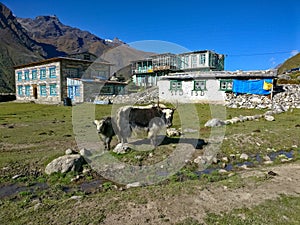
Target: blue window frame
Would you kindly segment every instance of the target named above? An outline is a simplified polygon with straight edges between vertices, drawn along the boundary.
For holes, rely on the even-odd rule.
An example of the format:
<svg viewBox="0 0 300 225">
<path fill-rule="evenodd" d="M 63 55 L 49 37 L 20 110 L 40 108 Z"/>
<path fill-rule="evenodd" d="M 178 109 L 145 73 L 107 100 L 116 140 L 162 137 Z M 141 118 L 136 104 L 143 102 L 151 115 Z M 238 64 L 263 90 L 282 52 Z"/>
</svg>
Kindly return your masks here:
<svg viewBox="0 0 300 225">
<path fill-rule="evenodd" d="M 22 79 L 22 71 L 18 71 L 20 72 L 17 72 L 18 81 L 21 81 Z"/>
<path fill-rule="evenodd" d="M 47 96 L 47 92 L 46 85 L 40 85 L 40 95 L 43 96 Z"/>
<path fill-rule="evenodd" d="M 24 78 L 25 80 L 29 80 L 29 70 L 25 70 L 24 73 Z"/>
<path fill-rule="evenodd" d="M 18 94 L 19 96 L 23 96 L 24 95 L 23 91 L 23 87 L 24 86 L 20 85 L 18 87 Z"/>
<path fill-rule="evenodd" d="M 37 70 L 32 70 L 31 72 L 32 76 L 32 80 L 36 80 L 37 78 Z"/>
<path fill-rule="evenodd" d="M 55 67 L 50 67 L 49 70 L 49 77 L 52 78 L 56 78 L 56 67 L 54 66 Z"/>
<path fill-rule="evenodd" d="M 46 79 L 46 69 L 45 68 L 41 68 L 40 71 L 40 79 L 42 80 Z"/>
<path fill-rule="evenodd" d="M 50 96 L 57 96 L 57 85 L 55 84 L 51 84 L 49 85 L 50 87 Z"/>
<path fill-rule="evenodd" d="M 80 86 L 75 86 L 74 88 L 75 92 L 75 96 L 80 96 Z"/>
<path fill-rule="evenodd" d="M 25 96 L 30 96 L 30 85 L 26 85 L 25 88 Z"/>
</svg>

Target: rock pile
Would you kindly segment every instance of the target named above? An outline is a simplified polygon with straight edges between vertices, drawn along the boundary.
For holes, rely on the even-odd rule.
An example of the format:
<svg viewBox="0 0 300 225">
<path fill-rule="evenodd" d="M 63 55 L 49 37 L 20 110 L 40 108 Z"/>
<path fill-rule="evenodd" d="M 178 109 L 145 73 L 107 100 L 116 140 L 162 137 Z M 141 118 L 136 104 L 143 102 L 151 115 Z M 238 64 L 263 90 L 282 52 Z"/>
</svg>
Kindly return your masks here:
<svg viewBox="0 0 300 225">
<path fill-rule="evenodd" d="M 226 95 L 226 106 L 230 108 L 244 108 L 255 109 L 253 108 L 260 109 L 266 109 L 286 111 L 291 108 L 300 108 L 300 85 L 285 84 L 278 87 L 283 91 L 275 93 L 272 100 L 269 97 L 260 95 L 253 95 L 247 94 L 235 95 L 231 93 Z"/>
<path fill-rule="evenodd" d="M 156 86 L 145 90 L 146 91 L 141 92 L 133 93 L 126 95 L 103 96 L 99 96 L 94 100 L 99 101 L 107 102 L 110 101 L 111 103 L 118 104 L 148 104 L 152 102 L 157 102 L 158 100 L 158 87 Z"/>
</svg>

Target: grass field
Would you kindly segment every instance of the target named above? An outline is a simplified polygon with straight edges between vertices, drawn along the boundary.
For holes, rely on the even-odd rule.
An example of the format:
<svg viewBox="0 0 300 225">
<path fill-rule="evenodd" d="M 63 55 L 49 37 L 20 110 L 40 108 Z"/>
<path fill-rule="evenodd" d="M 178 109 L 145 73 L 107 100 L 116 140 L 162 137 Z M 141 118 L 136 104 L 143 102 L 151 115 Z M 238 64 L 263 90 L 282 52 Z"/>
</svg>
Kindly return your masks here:
<svg viewBox="0 0 300 225">
<path fill-rule="evenodd" d="M 227 176 L 214 173 L 200 180 L 192 173 L 194 167 L 187 167 L 182 170 L 185 179 L 172 178 L 161 184 L 148 187 L 127 190 L 123 192 L 117 191 L 114 183 L 107 181 L 103 181 L 100 188 L 93 189 L 92 193 L 80 191 L 77 187 L 83 183 L 96 182 L 99 178 L 98 174 L 91 172 L 75 182 L 71 180 L 79 174 L 71 173 L 64 175 L 57 174 L 49 176 L 44 175 L 44 168 L 53 159 L 64 154 L 65 150 L 70 148 L 78 151 L 73 131 L 72 120 L 72 108 L 59 105 L 45 105 L 26 103 L 0 103 L 0 187 L 13 185 L 29 187 L 23 189 L 16 195 L 0 199 L 0 224 L 69 224 L 98 224 L 106 220 L 111 211 L 117 211 L 129 202 L 142 206 L 152 201 L 167 198 L 175 198 L 179 192 L 187 196 L 191 195 L 200 188 L 204 188 L 212 182 L 217 183 L 227 179 Z M 299 149 L 300 143 L 300 109 L 295 109 L 282 114 L 275 115 L 275 121 L 270 122 L 263 119 L 256 121 L 248 121 L 227 126 L 225 130 L 225 136 L 219 152 L 218 157 L 244 153 L 265 155 L 271 152 L 282 150 L 290 151 Z M 265 224 L 266 218 L 276 214 L 269 224 L 280 224 L 277 216 L 284 219 L 287 212 L 287 206 L 291 204 L 288 224 L 297 224 L 292 221 L 299 221 L 299 215 L 294 212 L 299 211 L 299 197 L 282 196 L 282 197 L 250 209 L 240 209 L 232 213 L 219 215 L 211 212 L 207 212 L 206 224 Z M 192 124 L 199 128 L 200 138 L 208 142 L 212 129 L 204 127 L 205 122 L 212 118 L 212 111 L 209 105 L 198 104 L 194 106 L 199 118 L 199 124 L 194 124 L 188 118 L 195 118 L 195 115 L 189 115 L 188 105 L 183 108 L 184 115 L 175 114 L 173 126 L 178 128 Z M 148 165 L 158 162 L 173 152 L 173 144 L 164 144 L 151 151 L 153 157 L 149 158 L 148 153 L 132 152 L 123 156 L 116 156 L 120 160 L 133 164 L 141 163 Z M 244 115 L 262 114 L 264 111 L 250 109 L 226 109 L 215 105 L 213 113 L 220 112 L 228 118 Z M 96 119 L 111 114 L 112 105 L 97 105 L 95 109 Z M 178 220 L 178 224 L 199 224 L 191 218 Z M 77 214 L 73 218 L 66 215 L 71 212 L 75 203 L 82 211 L 75 210 Z M 160 220 L 161 224 L 172 224 L 162 212 Z M 234 180 L 234 188 L 240 187 L 245 182 L 240 179 Z M 81 196 L 80 204 L 75 200 L 69 200 L 72 195 Z M 94 208 L 90 210 L 81 208 L 89 202 Z M 40 183 L 47 184 L 47 188 L 38 188 Z M 118 142 L 114 137 L 113 146 Z M 246 219 L 236 215 L 246 215 Z M 195 154 L 201 154 L 201 148 Z M 16 175 L 20 176 L 16 179 L 11 178 Z M 38 208 L 38 203 L 42 203 L 42 207 Z M 91 123 L 87 126 L 93 126 L 91 117 Z M 268 213 L 262 213 L 263 208 Z M 176 143 L 176 136 L 172 143 Z M 148 218 L 151 225 L 152 218 Z M 299 156 L 293 160 L 299 160 Z M 62 215 L 61 219 L 56 215 Z M 122 187 L 117 185 L 117 189 Z"/>
</svg>

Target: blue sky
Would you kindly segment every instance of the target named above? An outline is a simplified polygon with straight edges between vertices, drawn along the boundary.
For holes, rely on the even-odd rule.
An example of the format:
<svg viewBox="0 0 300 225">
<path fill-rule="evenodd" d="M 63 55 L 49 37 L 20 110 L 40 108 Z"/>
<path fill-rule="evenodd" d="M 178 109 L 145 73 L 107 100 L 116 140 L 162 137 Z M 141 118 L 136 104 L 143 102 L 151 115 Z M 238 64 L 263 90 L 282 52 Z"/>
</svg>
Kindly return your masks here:
<svg viewBox="0 0 300 225">
<path fill-rule="evenodd" d="M 39 15 L 56 15 L 62 23 L 88 31 L 104 39 L 112 39 L 116 36 L 128 44 L 144 43 L 147 48 L 143 50 L 153 50 L 158 51 L 157 45 L 153 45 L 147 40 L 155 40 L 155 43 L 161 43 L 162 52 L 171 52 L 179 49 L 185 49 L 192 51 L 208 49 L 226 55 L 225 64 L 225 70 L 246 70 L 269 69 L 279 64 L 300 50 L 300 0 L 294 0 L 222 0 L 208 1 L 196 0 L 176 1 L 160 0 L 142 1 L 131 0 L 123 1 L 115 0 L 111 1 L 91 0 L 82 1 L 60 0 L 43 1 L 37 0 L 5 0 L 1 2 L 11 9 L 16 16 L 24 18 L 33 18 Z"/>
</svg>

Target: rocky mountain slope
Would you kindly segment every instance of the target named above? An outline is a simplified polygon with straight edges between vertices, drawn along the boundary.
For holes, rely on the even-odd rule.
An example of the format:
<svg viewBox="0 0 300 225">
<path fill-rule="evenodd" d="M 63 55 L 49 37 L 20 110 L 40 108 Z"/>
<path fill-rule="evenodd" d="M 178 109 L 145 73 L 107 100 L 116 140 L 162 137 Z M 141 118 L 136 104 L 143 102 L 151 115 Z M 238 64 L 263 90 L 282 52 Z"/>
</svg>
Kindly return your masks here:
<svg viewBox="0 0 300 225">
<path fill-rule="evenodd" d="M 128 65 L 131 61 L 146 57 L 152 54 L 139 51 L 128 46 L 117 38 L 113 40 L 108 40 L 100 38 L 93 34 L 87 31 L 83 31 L 79 29 L 62 24 L 56 16 L 39 16 L 33 19 L 28 18 L 24 19 L 15 17 L 10 9 L 0 2 L 0 92 L 14 92 L 15 86 L 15 82 L 13 66 L 40 60 L 42 59 L 68 55 L 69 54 L 88 51 L 100 57 L 102 54 L 104 59 L 108 60 L 116 66 L 112 71 L 117 71 L 118 69 Z M 111 50 L 117 47 L 117 50 Z M 103 53 L 106 53 L 104 57 Z"/>
<path fill-rule="evenodd" d="M 278 69 L 278 74 L 283 74 L 285 72 L 290 70 L 294 68 L 299 68 L 300 66 L 300 53 L 298 53 L 298 54 L 288 59 L 281 65 L 280 66 Z"/>
<path fill-rule="evenodd" d="M 39 60 L 47 56 L 47 54 L 43 47 L 38 43 L 29 37 L 27 33 L 11 12 L 7 7 L 0 3 L 0 92 L 13 92 L 14 88 L 13 65 L 25 63 Z"/>
<path fill-rule="evenodd" d="M 111 47 L 102 39 L 94 35 L 87 31 L 83 31 L 79 29 L 64 25 L 60 21 L 56 16 L 39 16 L 34 19 L 26 18 L 27 19 L 18 18 L 17 20 L 24 28 L 32 39 L 36 40 L 37 42 L 46 44 L 57 47 L 54 49 L 46 49 L 50 57 L 53 57 L 57 55 L 58 51 L 62 54 L 70 54 L 78 52 L 88 51 L 96 55 L 101 55 L 103 51 Z"/>
</svg>

